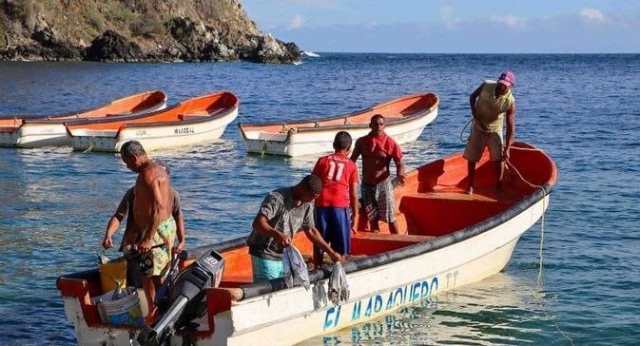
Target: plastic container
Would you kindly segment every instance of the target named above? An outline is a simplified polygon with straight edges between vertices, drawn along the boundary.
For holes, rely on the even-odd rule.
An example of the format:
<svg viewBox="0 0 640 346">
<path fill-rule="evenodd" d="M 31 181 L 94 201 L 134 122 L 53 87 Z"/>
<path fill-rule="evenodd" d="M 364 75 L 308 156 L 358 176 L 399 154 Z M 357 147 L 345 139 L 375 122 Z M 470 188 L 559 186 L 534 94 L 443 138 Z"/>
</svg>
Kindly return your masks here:
<svg viewBox="0 0 640 346">
<path fill-rule="evenodd" d="M 119 326 L 140 326 L 144 325 L 144 320 L 137 291 L 135 288 L 128 288 L 119 296 L 112 291 L 97 298 L 97 306 L 103 323 Z"/>
</svg>

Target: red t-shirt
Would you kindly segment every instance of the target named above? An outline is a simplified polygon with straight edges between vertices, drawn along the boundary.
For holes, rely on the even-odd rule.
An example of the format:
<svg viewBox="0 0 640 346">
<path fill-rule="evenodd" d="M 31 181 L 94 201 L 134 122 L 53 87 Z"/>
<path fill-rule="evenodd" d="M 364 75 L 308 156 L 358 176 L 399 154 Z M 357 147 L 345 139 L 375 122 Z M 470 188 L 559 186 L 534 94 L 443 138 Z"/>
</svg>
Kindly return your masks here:
<svg viewBox="0 0 640 346">
<path fill-rule="evenodd" d="M 319 198 L 316 199 L 316 207 L 325 207 L 348 208 L 350 205 L 350 188 L 351 184 L 358 181 L 357 166 L 343 154 L 332 154 L 319 158 L 313 170 L 313 174 L 321 178 L 323 183 L 323 188 Z"/>
<path fill-rule="evenodd" d="M 370 185 L 374 185 L 390 177 L 389 166 L 392 159 L 398 161 L 402 159 L 403 155 L 400 147 L 392 138 L 385 134 L 377 135 L 369 134 L 356 140 L 356 146 L 363 158 L 363 182 Z"/>
</svg>

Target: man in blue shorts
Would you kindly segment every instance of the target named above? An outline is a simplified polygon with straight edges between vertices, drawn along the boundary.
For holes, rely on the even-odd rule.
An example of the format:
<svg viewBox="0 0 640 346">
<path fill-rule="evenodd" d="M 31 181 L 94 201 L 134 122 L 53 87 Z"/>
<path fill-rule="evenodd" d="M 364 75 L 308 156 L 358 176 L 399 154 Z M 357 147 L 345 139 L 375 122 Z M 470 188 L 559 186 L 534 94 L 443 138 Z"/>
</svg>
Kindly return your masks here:
<svg viewBox="0 0 640 346">
<path fill-rule="evenodd" d="M 352 138 L 348 132 L 342 130 L 336 134 L 333 144 L 335 153 L 319 158 L 312 173 L 322 179 L 323 189 L 315 204 L 315 222 L 324 239 L 339 253 L 344 256 L 349 254 L 351 246 L 351 230 L 357 217 L 357 196 L 358 176 L 357 167 L 354 162 L 349 159 L 349 153 L 352 143 Z M 322 252 L 316 246 L 314 254 L 316 264 L 322 264 Z"/>
</svg>

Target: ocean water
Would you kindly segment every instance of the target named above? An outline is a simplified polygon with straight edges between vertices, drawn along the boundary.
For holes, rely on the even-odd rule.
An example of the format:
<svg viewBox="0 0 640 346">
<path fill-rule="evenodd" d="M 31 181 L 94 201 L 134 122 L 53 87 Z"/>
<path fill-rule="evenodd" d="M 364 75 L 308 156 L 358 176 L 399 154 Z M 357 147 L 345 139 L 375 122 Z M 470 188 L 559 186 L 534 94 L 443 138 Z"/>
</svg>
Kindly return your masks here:
<svg viewBox="0 0 640 346">
<path fill-rule="evenodd" d="M 303 342 L 307 345 L 339 344 L 572 345 L 636 344 L 640 338 L 640 101 L 640 55 L 417 55 L 395 54 L 324 54 L 297 66 L 260 65 L 247 63 L 184 64 L 6 63 L 0 63 L 0 114 L 26 113 L 49 114 L 81 109 L 145 89 L 162 89 L 168 93 L 170 103 L 218 89 L 233 90 L 241 99 L 239 119 L 227 129 L 220 143 L 157 153 L 172 168 L 173 182 L 181 194 L 186 218 L 189 247 L 246 234 L 263 195 L 270 190 L 294 183 L 309 171 L 316 158 L 288 159 L 247 155 L 236 122 L 287 120 L 345 113 L 412 92 L 433 91 L 441 97 L 440 114 L 415 143 L 403 146 L 409 168 L 464 148 L 459 135 L 469 117 L 468 96 L 483 79 L 494 78 L 507 67 L 517 74 L 517 138 L 543 148 L 556 160 L 561 174 L 544 221 L 543 285 L 538 282 L 541 226 L 537 224 L 523 236 L 508 267 L 500 274 L 375 321 Z M 94 268 L 106 222 L 135 177 L 115 155 L 74 153 L 69 148 L 0 149 L 0 345 L 75 344 L 73 328 L 65 319 L 63 304 L 54 283 L 60 274 Z"/>
</svg>

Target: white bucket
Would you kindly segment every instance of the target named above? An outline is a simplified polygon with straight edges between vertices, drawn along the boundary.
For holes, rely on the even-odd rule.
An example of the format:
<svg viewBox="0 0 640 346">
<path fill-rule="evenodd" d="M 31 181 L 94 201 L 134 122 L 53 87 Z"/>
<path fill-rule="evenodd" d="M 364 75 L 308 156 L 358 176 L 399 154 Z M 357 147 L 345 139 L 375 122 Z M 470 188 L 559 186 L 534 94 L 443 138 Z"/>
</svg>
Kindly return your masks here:
<svg viewBox="0 0 640 346">
<path fill-rule="evenodd" d="M 98 309 L 103 323 L 114 325 L 131 326 L 142 326 L 144 323 L 143 316 L 140 305 L 140 300 L 135 289 L 127 289 L 125 296 L 113 299 L 113 290 L 97 298 Z"/>
</svg>

